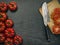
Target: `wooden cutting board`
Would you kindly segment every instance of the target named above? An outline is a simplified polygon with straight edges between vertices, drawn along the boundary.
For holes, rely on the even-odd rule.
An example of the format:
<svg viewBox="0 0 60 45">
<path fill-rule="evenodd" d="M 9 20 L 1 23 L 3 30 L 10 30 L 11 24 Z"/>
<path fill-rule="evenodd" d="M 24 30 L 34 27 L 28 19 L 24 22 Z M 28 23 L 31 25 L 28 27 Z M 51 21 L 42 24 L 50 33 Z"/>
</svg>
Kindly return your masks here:
<svg viewBox="0 0 60 45">
<path fill-rule="evenodd" d="M 48 5 L 49 17 L 55 8 L 60 8 L 60 4 L 59 4 L 58 0 L 52 0 L 51 2 L 47 3 Z M 54 24 L 52 19 L 50 17 L 50 22 L 48 22 L 48 25 L 52 33 L 54 34 L 52 31 L 52 27 Z M 42 10 L 43 9 L 39 8 L 39 11 L 42 15 Z"/>
</svg>

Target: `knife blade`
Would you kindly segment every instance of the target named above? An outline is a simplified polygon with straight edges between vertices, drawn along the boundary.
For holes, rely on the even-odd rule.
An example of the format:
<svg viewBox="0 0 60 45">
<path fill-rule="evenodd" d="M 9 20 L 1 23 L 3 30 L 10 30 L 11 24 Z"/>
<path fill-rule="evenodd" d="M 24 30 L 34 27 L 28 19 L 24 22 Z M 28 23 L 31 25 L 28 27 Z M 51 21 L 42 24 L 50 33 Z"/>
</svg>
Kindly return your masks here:
<svg viewBox="0 0 60 45">
<path fill-rule="evenodd" d="M 50 19 L 48 10 L 47 3 L 45 1 L 42 6 L 42 11 L 44 24 L 45 26 L 46 37 L 49 42 L 50 40 L 50 36 L 48 28 L 48 22 L 50 22 Z"/>
</svg>

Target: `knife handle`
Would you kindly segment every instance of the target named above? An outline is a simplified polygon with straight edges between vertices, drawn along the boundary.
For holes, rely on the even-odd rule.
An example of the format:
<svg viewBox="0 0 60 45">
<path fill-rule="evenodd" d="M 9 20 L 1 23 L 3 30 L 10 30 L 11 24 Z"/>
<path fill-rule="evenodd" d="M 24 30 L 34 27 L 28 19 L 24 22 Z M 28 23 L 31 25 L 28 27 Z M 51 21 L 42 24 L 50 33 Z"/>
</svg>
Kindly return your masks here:
<svg viewBox="0 0 60 45">
<path fill-rule="evenodd" d="M 45 26 L 46 38 L 48 41 L 49 43 L 51 41 L 50 37 L 49 28 L 48 26 Z"/>
</svg>

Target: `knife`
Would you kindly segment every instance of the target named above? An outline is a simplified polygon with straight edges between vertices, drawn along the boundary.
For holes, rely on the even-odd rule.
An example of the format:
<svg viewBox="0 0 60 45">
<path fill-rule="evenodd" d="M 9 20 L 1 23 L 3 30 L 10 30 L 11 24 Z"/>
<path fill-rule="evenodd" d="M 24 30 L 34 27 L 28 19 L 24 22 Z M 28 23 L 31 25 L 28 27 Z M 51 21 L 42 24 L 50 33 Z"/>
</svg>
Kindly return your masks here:
<svg viewBox="0 0 60 45">
<path fill-rule="evenodd" d="M 45 32 L 47 40 L 50 42 L 51 40 L 50 41 L 50 36 L 48 28 L 48 22 L 50 22 L 50 19 L 48 10 L 47 3 L 45 1 L 42 6 L 42 11 L 43 19 L 45 27 L 45 30 L 46 34 Z"/>
</svg>

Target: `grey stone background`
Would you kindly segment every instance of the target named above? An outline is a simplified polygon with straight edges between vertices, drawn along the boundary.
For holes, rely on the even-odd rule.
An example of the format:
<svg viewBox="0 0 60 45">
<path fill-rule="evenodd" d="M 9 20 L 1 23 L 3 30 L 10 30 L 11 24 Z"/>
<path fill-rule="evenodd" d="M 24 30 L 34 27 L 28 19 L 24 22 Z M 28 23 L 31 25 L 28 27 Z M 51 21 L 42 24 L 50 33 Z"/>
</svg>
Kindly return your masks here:
<svg viewBox="0 0 60 45">
<path fill-rule="evenodd" d="M 10 12 L 12 11 L 8 10 L 7 14 L 9 18 L 11 18 L 14 22 L 14 27 L 13 27 L 15 30 L 15 32 L 23 37 L 23 44 L 21 45 L 60 45 L 60 35 L 54 35 L 50 32 L 49 31 L 50 35 L 51 42 L 47 42 L 44 28 L 43 19 L 41 15 L 38 10 L 41 6 L 43 2 L 46 2 L 44 1 L 49 2 L 52 0 L 13 0 L 15 1 L 17 2 L 18 10 L 15 12 Z M 3 2 L 10 3 L 8 2 L 13 1 L 11 0 L 0 0 L 0 2 L 5 1 Z M 0 45 L 4 45 L 2 44 L 0 44 Z"/>
</svg>

